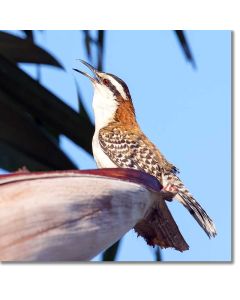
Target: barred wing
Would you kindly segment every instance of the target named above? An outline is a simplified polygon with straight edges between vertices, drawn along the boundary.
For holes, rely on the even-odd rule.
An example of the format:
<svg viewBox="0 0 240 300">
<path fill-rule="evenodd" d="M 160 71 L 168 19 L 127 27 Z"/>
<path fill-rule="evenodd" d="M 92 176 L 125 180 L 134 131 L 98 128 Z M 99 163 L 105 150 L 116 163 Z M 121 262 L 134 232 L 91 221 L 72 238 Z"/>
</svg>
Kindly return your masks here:
<svg viewBox="0 0 240 300">
<path fill-rule="evenodd" d="M 161 162 L 155 152 L 153 148 L 154 146 L 148 142 L 143 134 L 140 135 L 132 132 L 126 131 L 125 132 L 118 129 L 116 129 L 109 131 L 102 129 L 99 133 L 99 142 L 102 149 L 105 153 L 118 167 L 125 168 L 131 168 L 143 171 L 152 175 L 156 177 L 161 180 L 162 169 Z"/>
</svg>

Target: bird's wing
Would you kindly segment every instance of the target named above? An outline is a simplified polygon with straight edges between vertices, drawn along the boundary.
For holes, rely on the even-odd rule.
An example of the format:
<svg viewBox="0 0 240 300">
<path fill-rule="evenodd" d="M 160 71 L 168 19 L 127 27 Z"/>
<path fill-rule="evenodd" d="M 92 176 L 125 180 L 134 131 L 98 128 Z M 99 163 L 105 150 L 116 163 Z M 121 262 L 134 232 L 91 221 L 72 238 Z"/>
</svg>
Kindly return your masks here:
<svg viewBox="0 0 240 300">
<path fill-rule="evenodd" d="M 160 157 L 153 148 L 154 146 L 153 144 L 149 145 L 149 143 L 145 138 L 144 134 L 137 134 L 133 132 L 120 130 L 116 128 L 116 129 L 110 131 L 102 129 L 99 133 L 99 142 L 102 149 L 105 153 L 118 167 L 125 168 L 131 168 L 141 170 L 152 175 L 156 177 L 161 181 L 161 176 L 165 162 L 163 158 L 162 162 Z"/>
</svg>

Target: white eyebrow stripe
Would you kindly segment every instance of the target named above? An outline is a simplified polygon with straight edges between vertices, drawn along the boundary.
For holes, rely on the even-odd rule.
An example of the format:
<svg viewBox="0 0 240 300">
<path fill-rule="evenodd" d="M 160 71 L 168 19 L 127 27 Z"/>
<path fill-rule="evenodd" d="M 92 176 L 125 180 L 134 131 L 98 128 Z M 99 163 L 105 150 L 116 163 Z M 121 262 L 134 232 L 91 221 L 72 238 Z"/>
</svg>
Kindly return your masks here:
<svg viewBox="0 0 240 300">
<path fill-rule="evenodd" d="M 119 84 L 115 79 L 111 79 L 114 80 L 114 83 L 113 83 L 115 86 L 117 90 L 118 92 L 119 90 L 119 92 L 123 98 L 127 98 L 127 96 L 121 84 Z"/>
<path fill-rule="evenodd" d="M 110 75 L 108 75 L 108 78 L 112 84 L 113 85 L 117 88 L 116 89 L 125 100 L 127 98 L 127 94 L 125 93 L 124 89 L 120 83 L 114 78 Z"/>
</svg>

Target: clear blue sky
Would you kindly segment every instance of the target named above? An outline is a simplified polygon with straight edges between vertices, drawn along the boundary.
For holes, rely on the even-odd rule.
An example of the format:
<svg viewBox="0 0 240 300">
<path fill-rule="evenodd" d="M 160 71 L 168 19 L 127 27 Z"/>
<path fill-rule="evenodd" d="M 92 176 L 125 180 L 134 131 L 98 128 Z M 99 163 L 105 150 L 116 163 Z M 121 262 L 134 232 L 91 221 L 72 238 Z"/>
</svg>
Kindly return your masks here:
<svg viewBox="0 0 240 300">
<path fill-rule="evenodd" d="M 158 146 L 168 159 L 180 169 L 180 176 L 192 193 L 205 209 L 215 222 L 218 232 L 216 239 L 210 240 L 191 216 L 178 202 L 167 203 L 183 235 L 190 246 L 190 250 L 183 253 L 167 249 L 162 251 L 163 261 L 231 261 L 231 255 L 231 31 L 187 31 L 186 35 L 197 65 L 196 71 L 187 63 L 180 48 L 175 35 L 172 31 L 108 31 L 106 36 L 105 61 L 104 68 L 106 72 L 115 74 L 124 80 L 128 85 L 135 105 L 137 118 L 143 130 L 150 139 Z M 37 33 L 37 41 L 41 46 L 54 54 L 66 68 L 67 72 L 60 71 L 56 68 L 41 66 L 42 83 L 75 109 L 77 109 L 77 98 L 74 77 L 76 77 L 83 95 L 87 109 L 93 120 L 93 115 L 91 104 L 93 91 L 91 85 L 87 79 L 76 74 L 72 71 L 72 67 L 81 67 L 75 60 L 79 58 L 86 59 L 86 54 L 82 46 L 83 35 L 78 31 L 46 31 Z M 142 238 L 138 238 L 132 230 L 123 239 L 117 259 L 121 261 L 150 261 L 154 258 L 152 248 L 146 245 Z M 64 137 L 62 137 L 62 146 L 64 150 L 81 169 L 96 168 L 93 159 Z M 35 77 L 35 66 L 24 65 L 24 69 Z"/>
</svg>

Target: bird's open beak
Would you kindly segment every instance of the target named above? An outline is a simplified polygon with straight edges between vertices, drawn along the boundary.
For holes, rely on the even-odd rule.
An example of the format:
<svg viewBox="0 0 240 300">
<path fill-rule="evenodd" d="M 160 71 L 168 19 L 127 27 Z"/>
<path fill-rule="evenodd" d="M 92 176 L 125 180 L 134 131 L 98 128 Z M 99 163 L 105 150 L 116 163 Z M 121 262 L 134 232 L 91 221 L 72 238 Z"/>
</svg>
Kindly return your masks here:
<svg viewBox="0 0 240 300">
<path fill-rule="evenodd" d="M 80 70 L 74 68 L 73 70 L 75 70 L 75 71 L 80 73 L 85 76 L 89 78 L 93 84 L 98 83 L 100 82 L 99 78 L 100 78 L 98 74 L 100 72 L 88 63 L 83 60 L 79 59 L 82 63 L 90 69 L 96 76 L 96 78 L 92 77 L 88 74 Z"/>
</svg>

